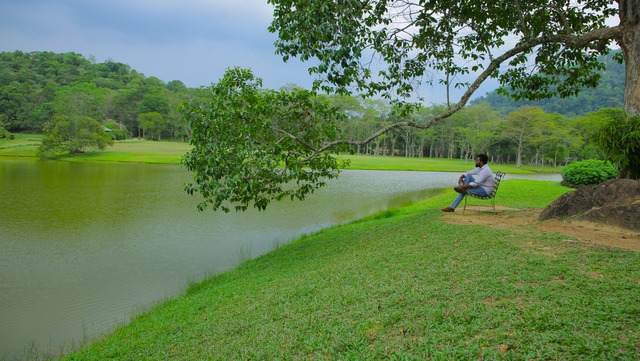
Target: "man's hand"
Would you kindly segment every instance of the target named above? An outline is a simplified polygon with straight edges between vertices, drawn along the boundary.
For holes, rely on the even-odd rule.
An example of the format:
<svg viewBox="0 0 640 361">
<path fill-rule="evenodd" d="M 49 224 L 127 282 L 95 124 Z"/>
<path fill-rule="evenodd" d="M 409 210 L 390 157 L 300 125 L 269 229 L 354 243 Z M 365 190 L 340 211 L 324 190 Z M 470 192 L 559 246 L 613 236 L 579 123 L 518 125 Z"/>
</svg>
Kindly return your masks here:
<svg viewBox="0 0 640 361">
<path fill-rule="evenodd" d="M 458 184 L 458 185 L 462 185 L 463 181 L 464 181 L 465 177 L 466 176 L 462 175 L 459 177 Z"/>
</svg>

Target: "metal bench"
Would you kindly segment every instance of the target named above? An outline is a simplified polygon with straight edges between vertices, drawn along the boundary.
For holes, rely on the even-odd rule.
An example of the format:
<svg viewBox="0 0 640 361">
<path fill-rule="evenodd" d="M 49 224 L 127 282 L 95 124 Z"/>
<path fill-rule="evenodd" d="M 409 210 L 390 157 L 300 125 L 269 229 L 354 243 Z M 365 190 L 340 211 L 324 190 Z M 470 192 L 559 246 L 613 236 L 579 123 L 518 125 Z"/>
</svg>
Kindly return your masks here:
<svg viewBox="0 0 640 361">
<path fill-rule="evenodd" d="M 466 209 L 467 203 L 467 197 L 471 197 L 482 200 L 491 200 L 491 206 L 495 212 L 495 198 L 501 181 L 505 176 L 506 174 L 502 172 L 496 172 L 494 175 L 494 187 L 491 193 L 487 196 L 480 196 L 467 193 L 464 198 L 463 214 Z"/>
</svg>

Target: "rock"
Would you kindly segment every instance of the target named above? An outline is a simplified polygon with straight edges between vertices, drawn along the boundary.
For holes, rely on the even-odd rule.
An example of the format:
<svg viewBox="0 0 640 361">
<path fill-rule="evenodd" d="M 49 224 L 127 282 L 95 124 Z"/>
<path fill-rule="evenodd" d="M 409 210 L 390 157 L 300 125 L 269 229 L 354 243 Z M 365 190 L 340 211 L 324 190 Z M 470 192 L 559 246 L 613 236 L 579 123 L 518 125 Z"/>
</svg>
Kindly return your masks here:
<svg viewBox="0 0 640 361">
<path fill-rule="evenodd" d="M 636 203 L 629 205 L 607 206 L 595 208 L 580 216 L 577 219 L 599 223 L 603 223 L 633 230 L 640 230 L 640 202 L 636 202 Z"/>
<path fill-rule="evenodd" d="M 640 181 L 629 179 L 619 179 L 608 181 L 596 186 L 583 186 L 558 198 L 547 207 L 540 215 L 538 219 L 542 221 L 550 219 L 560 219 L 569 218 L 614 225 L 633 230 L 640 230 Z"/>
</svg>

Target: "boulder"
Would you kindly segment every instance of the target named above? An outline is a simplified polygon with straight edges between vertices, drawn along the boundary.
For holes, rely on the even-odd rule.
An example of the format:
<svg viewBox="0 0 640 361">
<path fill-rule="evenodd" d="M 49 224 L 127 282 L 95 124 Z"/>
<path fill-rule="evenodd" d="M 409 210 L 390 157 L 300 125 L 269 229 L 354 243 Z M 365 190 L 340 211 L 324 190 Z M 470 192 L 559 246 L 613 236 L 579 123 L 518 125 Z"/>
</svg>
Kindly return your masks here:
<svg viewBox="0 0 640 361">
<path fill-rule="evenodd" d="M 539 220 L 558 219 L 568 218 L 608 224 L 634 230 L 640 230 L 640 181 L 629 179 L 616 179 L 594 186 L 583 186 L 563 195 L 550 204 L 539 216 Z"/>
</svg>

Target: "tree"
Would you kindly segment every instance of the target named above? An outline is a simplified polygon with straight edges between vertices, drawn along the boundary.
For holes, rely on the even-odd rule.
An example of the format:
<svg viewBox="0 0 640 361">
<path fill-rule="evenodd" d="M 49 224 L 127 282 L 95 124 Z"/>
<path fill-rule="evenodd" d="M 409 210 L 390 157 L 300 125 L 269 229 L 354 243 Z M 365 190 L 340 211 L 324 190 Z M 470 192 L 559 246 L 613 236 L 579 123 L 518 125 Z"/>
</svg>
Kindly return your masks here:
<svg viewBox="0 0 640 361">
<path fill-rule="evenodd" d="M 604 152 L 608 160 L 615 164 L 618 168 L 620 178 L 640 179 L 640 116 L 637 116 L 628 118 L 617 112 L 609 110 L 607 113 L 610 117 L 610 121 L 603 126 L 593 134 L 592 139 L 596 145 L 600 147 Z"/>
<path fill-rule="evenodd" d="M 540 125 L 544 122 L 548 115 L 541 109 L 537 107 L 525 106 L 509 114 L 505 118 L 505 122 L 502 131 L 502 136 L 514 142 L 517 148 L 516 167 L 522 167 L 522 157 L 525 147 L 529 146 L 535 137 L 539 136 L 540 129 Z"/>
<path fill-rule="evenodd" d="M 53 103 L 54 113 L 70 116 L 85 116 L 94 119 L 104 120 L 105 116 L 105 89 L 98 88 L 94 83 L 81 83 L 76 85 L 63 87 L 57 90 Z"/>
<path fill-rule="evenodd" d="M 492 109 L 488 103 L 480 103 L 463 108 L 458 114 L 461 119 L 458 121 L 463 124 L 462 131 L 462 135 L 464 139 L 470 146 L 469 153 L 464 159 L 472 159 L 477 154 L 482 153 L 491 155 L 490 148 L 491 138 L 500 119 L 499 113 Z"/>
<path fill-rule="evenodd" d="M 139 105 L 142 99 L 142 94 L 139 84 L 135 84 L 121 89 L 113 96 L 111 107 L 112 106 L 111 111 L 114 119 L 126 126 L 129 131 L 129 136 L 132 137 L 138 133 L 138 125 L 137 118 Z"/>
<path fill-rule="evenodd" d="M 557 95 L 564 97 L 576 94 L 584 87 L 596 87 L 604 65 L 599 59 L 609 52 L 609 46 L 615 41 L 621 47 L 626 79 L 625 109 L 630 116 L 640 113 L 640 0 L 588 0 L 565 1 L 531 0 L 464 1 L 452 0 L 432 1 L 380 0 L 376 1 L 352 0 L 346 1 L 268 0 L 274 7 L 274 19 L 269 30 L 277 34 L 276 51 L 285 61 L 293 57 L 312 62 L 309 72 L 315 74 L 314 89 L 330 93 L 347 94 L 354 92 L 370 97 L 376 95 L 392 100 L 400 116 L 390 118 L 397 120 L 361 139 L 315 139 L 315 147 L 306 151 L 301 158 L 310 162 L 333 147 L 346 144 L 356 147 L 370 142 L 379 136 L 402 127 L 425 129 L 461 110 L 481 84 L 492 77 L 500 82 L 502 92 L 509 92 L 514 99 L 541 99 Z M 401 117 L 418 107 L 412 99 L 421 86 L 439 83 L 465 89 L 457 103 L 419 123 L 411 117 Z M 215 187 L 210 178 L 201 178 L 201 187 Z M 609 27 L 607 20 L 617 15 L 621 22 Z M 227 177 L 236 177 L 239 171 L 230 169 Z M 260 138 L 259 134 L 244 134 L 249 139 Z M 194 145 L 208 140 L 197 137 Z M 244 87 L 238 83 L 238 91 Z M 265 149 L 273 146 L 265 143 Z M 193 161 L 207 162 L 203 159 Z"/>
<path fill-rule="evenodd" d="M 573 136 L 573 153 L 569 155 L 575 160 L 598 158 L 602 158 L 603 154 L 603 150 L 593 142 L 594 134 L 612 120 L 625 122 L 626 116 L 624 110 L 617 108 L 604 108 L 594 112 L 589 113 L 571 119 L 568 125 Z"/>
<path fill-rule="evenodd" d="M 49 158 L 54 157 L 60 153 L 82 153 L 86 148 L 105 149 L 107 145 L 112 145 L 113 141 L 110 135 L 105 131 L 103 126 L 97 121 L 87 116 L 75 116 L 57 115 L 52 118 L 51 122 L 43 128 L 44 136 L 38 152 L 41 158 Z"/>
<path fill-rule="evenodd" d="M 166 116 L 170 111 L 168 103 L 166 97 L 162 94 L 160 89 L 154 89 L 153 92 L 147 93 L 143 98 L 138 110 L 141 114 L 143 113 L 156 112 Z"/>
<path fill-rule="evenodd" d="M 203 107 L 185 102 L 180 108 L 192 129 L 192 149 L 182 160 L 188 170 L 194 172 L 194 182 L 186 185 L 185 190 L 189 193 L 199 192 L 204 198 L 197 208 L 202 211 L 208 206 L 228 212 L 233 204 L 236 210 L 246 210 L 250 204 L 262 211 L 273 200 L 280 200 L 284 198 L 301 199 L 318 187 L 324 185 L 327 178 L 335 178 L 343 164 L 326 152 L 315 153 L 324 143 L 337 137 L 338 131 L 337 123 L 344 120 L 344 113 L 338 108 L 332 107 L 325 101 L 321 101 L 306 90 L 280 91 L 263 90 L 261 80 L 254 77 L 250 70 L 230 69 L 219 82 L 212 87 L 210 103 Z"/>
<path fill-rule="evenodd" d="M 155 112 L 149 112 L 147 113 L 139 114 L 137 120 L 144 132 L 145 137 L 154 140 L 160 140 L 162 132 L 167 128 L 167 123 L 161 113 Z"/>
<path fill-rule="evenodd" d="M 15 81 L 10 84 L 0 88 L 0 122 L 3 122 L 9 130 L 35 130 L 41 128 L 41 124 L 35 124 L 32 118 L 36 106 L 38 95 L 36 90 L 28 83 L 23 83 Z"/>
<path fill-rule="evenodd" d="M 517 99 L 541 99 L 556 95 L 565 96 L 576 94 L 585 86 L 594 87 L 604 66 L 598 57 L 608 54 L 608 46 L 614 41 L 620 45 L 626 68 L 625 110 L 632 115 L 640 112 L 640 90 L 637 86 L 640 66 L 640 0 L 551 1 L 545 0 L 519 1 L 454 0 L 434 1 L 411 1 L 399 0 L 318 2 L 303 0 L 269 0 L 274 6 L 274 19 L 269 29 L 278 34 L 277 51 L 286 60 L 293 56 L 304 60 L 316 59 L 318 64 L 310 68 L 310 72 L 319 75 L 314 87 L 330 92 L 349 92 L 351 87 L 368 95 L 380 94 L 388 98 L 407 99 L 422 85 L 477 73 L 476 80 L 467 84 L 463 82 L 453 85 L 466 87 L 466 91 L 458 103 L 439 117 L 448 116 L 461 108 L 482 82 L 489 78 L 495 78 Z M 617 14 L 620 20 L 620 25 L 608 26 L 606 20 Z"/>
</svg>

